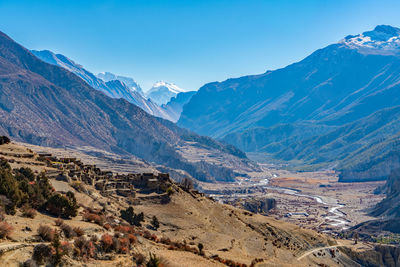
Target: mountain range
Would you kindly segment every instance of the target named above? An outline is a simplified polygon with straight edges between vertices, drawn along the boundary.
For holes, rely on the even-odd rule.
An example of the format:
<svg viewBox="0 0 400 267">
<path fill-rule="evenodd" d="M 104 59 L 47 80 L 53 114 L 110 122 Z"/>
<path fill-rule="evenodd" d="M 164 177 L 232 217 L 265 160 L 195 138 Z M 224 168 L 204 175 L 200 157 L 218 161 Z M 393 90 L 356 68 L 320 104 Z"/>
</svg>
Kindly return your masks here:
<svg viewBox="0 0 400 267">
<path fill-rule="evenodd" d="M 105 83 L 81 69 L 80 75 L 76 75 L 77 70 L 72 72 L 55 64 L 49 64 L 39 59 L 28 50 L 15 42 L 5 34 L 0 32 L 0 134 L 9 136 L 15 140 L 34 144 L 58 147 L 66 147 L 89 146 L 120 154 L 131 154 L 153 163 L 184 171 L 187 175 L 203 181 L 232 180 L 238 175 L 237 170 L 241 168 L 254 169 L 258 167 L 247 159 L 245 154 L 231 145 L 225 145 L 210 138 L 200 136 L 189 131 L 178 127 L 170 121 L 155 117 L 145 112 L 137 106 L 122 98 L 113 98 L 108 96 L 101 90 L 92 88 L 87 80 L 83 80 L 82 76 L 90 78 L 101 86 L 126 89 L 126 85 L 117 80 L 112 80 Z M 206 152 L 202 160 L 191 159 L 191 151 L 198 156 L 200 150 Z M 216 163 L 216 154 L 224 159 Z M 211 163 L 207 161 L 207 157 L 214 157 Z"/>
<path fill-rule="evenodd" d="M 257 75 L 252 75 L 204 85 L 184 106 L 178 125 L 204 135 L 218 138 L 236 146 L 247 152 L 252 152 L 263 158 L 287 162 L 293 167 L 304 170 L 331 168 L 341 171 L 341 181 L 386 179 L 391 170 L 400 166 L 398 158 L 400 135 L 400 29 L 386 25 L 379 25 L 374 30 L 355 35 L 351 35 L 336 43 L 316 51 L 301 61 L 283 68 Z"/>
<path fill-rule="evenodd" d="M 43 50 L 39 51 L 35 50 L 31 50 L 32 53 L 40 59 L 47 63 L 59 66 L 77 75 L 94 88 L 113 98 L 122 98 L 139 107 L 151 115 L 176 122 L 178 119 L 183 107 L 175 102 L 172 106 L 162 107 L 153 100 L 146 98 L 143 91 L 137 82 L 133 79 L 129 77 L 121 76 L 108 72 L 100 73 L 96 75 L 87 70 L 81 65 L 61 54 L 56 54 L 48 50 Z M 156 99 L 162 99 L 169 100 L 176 95 L 177 90 L 172 92 L 163 90 L 161 84 L 170 85 L 167 83 L 159 83 L 161 82 L 155 84 L 152 95 Z M 165 103 L 166 106 L 169 104 Z"/>
</svg>

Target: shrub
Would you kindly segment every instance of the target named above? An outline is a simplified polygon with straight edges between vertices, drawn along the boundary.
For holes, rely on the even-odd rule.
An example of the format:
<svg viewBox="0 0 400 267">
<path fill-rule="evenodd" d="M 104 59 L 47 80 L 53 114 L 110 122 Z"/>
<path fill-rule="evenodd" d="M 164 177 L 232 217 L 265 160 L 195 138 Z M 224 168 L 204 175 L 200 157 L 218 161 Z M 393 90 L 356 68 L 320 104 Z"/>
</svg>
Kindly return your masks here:
<svg viewBox="0 0 400 267">
<path fill-rule="evenodd" d="M 21 206 L 22 203 L 27 201 L 27 196 L 19 187 L 19 183 L 12 174 L 10 169 L 0 168 L 0 195 L 5 195 L 7 202 L 2 204 L 5 205 L 5 209 L 6 213 L 14 215 L 15 213 L 15 207 Z"/>
<path fill-rule="evenodd" d="M 103 226 L 107 231 L 108 229 L 108 231 L 112 228 L 110 224 L 106 223 L 108 224 L 104 224 Z"/>
<path fill-rule="evenodd" d="M 93 241 L 91 242 L 96 243 L 98 240 L 98 236 L 97 235 L 93 235 L 92 237 L 91 235 L 90 241 Z"/>
<path fill-rule="evenodd" d="M 83 215 L 83 219 L 86 221 L 91 222 L 93 222 L 99 225 L 103 225 L 105 220 L 104 216 L 89 212 L 90 211 L 86 211 Z"/>
<path fill-rule="evenodd" d="M 113 244 L 113 239 L 111 235 L 107 234 L 103 234 L 101 238 L 101 242 L 103 250 L 107 252 L 111 251 Z"/>
<path fill-rule="evenodd" d="M 155 242 L 159 242 L 159 241 L 158 237 L 154 234 L 152 235 L 151 235 L 150 239 Z"/>
<path fill-rule="evenodd" d="M 92 241 L 86 239 L 85 237 L 81 236 L 82 237 L 78 237 L 74 240 L 74 244 L 77 249 L 78 247 L 77 253 L 78 251 L 77 255 L 85 259 L 93 258 L 95 255 L 96 250 L 94 245 Z"/>
<path fill-rule="evenodd" d="M 119 225 L 117 226 L 113 229 L 117 232 L 126 233 L 130 233 L 134 232 L 134 229 L 129 226 L 123 225 Z"/>
<path fill-rule="evenodd" d="M 170 238 L 164 237 L 163 236 L 160 240 L 160 242 L 164 244 L 169 245 L 171 244 L 171 242 Z"/>
<path fill-rule="evenodd" d="M 84 230 L 82 228 L 78 227 L 74 227 L 73 230 L 77 236 L 83 236 L 84 234 Z"/>
<path fill-rule="evenodd" d="M 36 263 L 40 264 L 40 265 L 45 263 L 45 262 L 52 254 L 52 250 L 50 246 L 43 244 L 39 244 L 34 247 L 34 248 L 32 256 L 32 259 L 36 261 Z"/>
<path fill-rule="evenodd" d="M 134 215 L 133 220 L 133 225 L 140 227 L 141 226 L 141 222 L 145 221 L 144 220 L 144 213 L 142 212 L 138 214 L 136 214 Z"/>
<path fill-rule="evenodd" d="M 0 145 L 7 144 L 11 142 L 12 141 L 8 138 L 10 137 L 4 136 L 0 136 Z"/>
<path fill-rule="evenodd" d="M 148 254 L 150 254 L 150 258 L 148 262 L 146 264 L 147 267 L 160 267 L 161 265 L 160 259 L 154 254 L 150 253 Z"/>
<path fill-rule="evenodd" d="M 158 229 L 160 225 L 158 220 L 156 216 L 153 216 L 151 223 L 153 227 L 157 230 Z"/>
<path fill-rule="evenodd" d="M 138 253 L 133 256 L 133 260 L 134 260 L 137 266 L 142 266 L 145 261 L 145 257 L 142 254 Z"/>
<path fill-rule="evenodd" d="M 121 214 L 120 217 L 132 225 L 133 225 L 133 219 L 135 214 L 133 208 L 134 207 L 129 207 L 125 210 L 121 210 Z"/>
<path fill-rule="evenodd" d="M 173 191 L 172 187 L 168 187 L 166 191 L 167 195 L 169 196 L 173 195 L 174 191 Z"/>
<path fill-rule="evenodd" d="M 96 249 L 92 241 L 86 240 L 81 249 L 81 257 L 82 257 L 86 259 L 90 258 L 94 258 L 96 253 Z"/>
<path fill-rule="evenodd" d="M 143 237 L 147 239 L 151 239 L 151 235 L 152 236 L 150 232 L 146 230 L 143 232 Z"/>
<path fill-rule="evenodd" d="M 23 267 L 37 267 L 38 265 L 36 263 L 33 259 L 29 259 L 23 263 L 22 266 Z"/>
<path fill-rule="evenodd" d="M 28 206 L 26 206 L 22 208 L 22 216 L 24 217 L 31 218 L 33 219 L 36 215 L 37 213 L 35 209 L 27 207 Z"/>
<path fill-rule="evenodd" d="M 203 252 L 204 246 L 202 243 L 198 243 L 199 254 L 202 255 L 204 255 L 204 250 Z"/>
<path fill-rule="evenodd" d="M 60 247 L 61 253 L 64 255 L 70 255 L 72 252 L 73 248 L 71 244 L 72 243 L 70 243 L 66 241 L 62 241 Z"/>
<path fill-rule="evenodd" d="M 64 224 L 64 221 L 61 219 L 59 218 L 55 220 L 55 224 L 56 226 L 60 226 Z"/>
<path fill-rule="evenodd" d="M 44 225 L 40 225 L 37 231 L 38 235 L 45 241 L 52 241 L 54 237 L 54 230 L 48 226 Z"/>
<path fill-rule="evenodd" d="M 62 194 L 57 193 L 50 197 L 48 201 L 47 202 L 47 210 L 54 215 L 59 216 L 63 218 L 66 218 L 75 217 L 77 214 L 78 207 L 75 196 L 72 192 L 68 192 L 66 196 L 60 195 Z"/>
<path fill-rule="evenodd" d="M 64 223 L 60 227 L 63 232 L 65 237 L 69 239 L 69 238 L 73 238 L 73 237 L 77 236 L 76 233 L 72 227 Z"/>
<path fill-rule="evenodd" d="M 3 221 L 4 222 L 0 222 L 0 238 L 2 238 L 9 237 L 11 234 L 13 230 L 13 227 L 9 224 L 7 222 Z"/>
<path fill-rule="evenodd" d="M 121 243 L 119 239 L 120 238 L 115 237 L 112 239 L 113 243 L 113 247 L 114 251 L 118 252 L 118 250 L 119 252 L 121 247 Z"/>
<path fill-rule="evenodd" d="M 123 254 L 125 254 L 129 252 L 130 242 L 128 238 L 121 238 L 119 239 L 120 247 L 119 252 Z"/>
<path fill-rule="evenodd" d="M 128 238 L 131 244 L 135 244 L 137 241 L 137 240 L 136 236 L 132 234 L 128 234 Z"/>
<path fill-rule="evenodd" d="M 3 222 L 5 218 L 5 214 L 1 206 L 0 207 L 0 223 L 2 220 Z M 0 203 L 1 205 L 1 200 Z"/>
<path fill-rule="evenodd" d="M 51 262 L 54 266 L 58 266 L 61 262 L 61 259 L 63 255 L 61 249 L 60 250 L 61 243 L 60 241 L 58 232 L 55 231 L 54 236 L 52 242 L 52 246 L 54 250 L 54 252 L 51 258 Z"/>
</svg>

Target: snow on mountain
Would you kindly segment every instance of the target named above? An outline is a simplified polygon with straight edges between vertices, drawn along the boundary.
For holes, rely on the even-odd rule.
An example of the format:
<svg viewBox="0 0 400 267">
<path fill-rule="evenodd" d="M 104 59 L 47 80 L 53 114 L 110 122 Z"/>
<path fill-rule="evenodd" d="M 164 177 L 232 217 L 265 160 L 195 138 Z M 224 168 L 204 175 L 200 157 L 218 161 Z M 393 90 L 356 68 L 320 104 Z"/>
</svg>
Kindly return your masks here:
<svg viewBox="0 0 400 267">
<path fill-rule="evenodd" d="M 81 65 L 76 63 L 70 59 L 61 54 L 56 54 L 48 50 L 43 50 L 39 51 L 35 50 L 31 50 L 32 54 L 33 54 L 40 59 L 45 62 L 50 64 L 59 66 L 64 68 L 80 77 L 92 87 L 101 91 L 102 91 L 108 95 L 109 94 L 108 89 L 104 82 L 96 77 L 95 75 L 85 69 Z"/>
<path fill-rule="evenodd" d="M 104 78 L 96 77 L 94 74 L 88 71 L 78 64 L 61 54 L 55 54 L 48 50 L 39 51 L 34 50 L 30 51 L 37 57 L 43 61 L 50 64 L 59 66 L 64 68 L 78 76 L 92 87 L 102 92 L 108 96 L 114 98 L 122 98 L 133 104 L 134 104 L 153 116 L 159 117 L 170 120 L 173 120 L 168 111 L 150 100 L 145 98 L 142 94 L 140 86 L 131 78 L 121 76 L 117 76 L 111 73 L 107 72 L 100 76 Z"/>
<path fill-rule="evenodd" d="M 144 95 L 144 94 L 141 88 L 137 82 L 132 78 L 118 75 L 108 72 L 100 72 L 102 73 L 98 73 L 96 76 L 106 82 L 114 80 L 118 80 L 122 82 L 126 85 L 131 89 L 138 92 L 142 95 Z"/>
<path fill-rule="evenodd" d="M 387 25 L 378 25 L 374 30 L 365 32 L 361 34 L 357 35 L 352 35 L 348 36 L 339 42 L 348 48 L 353 49 L 358 49 L 361 53 L 366 54 L 396 55 L 400 55 L 400 29 L 398 28 Z"/>
<path fill-rule="evenodd" d="M 158 81 L 160 82 L 155 83 L 152 87 L 146 94 L 146 96 L 159 105 L 167 104 L 171 99 L 171 98 L 176 97 L 179 93 L 184 92 L 186 91 L 175 85 L 175 84 L 162 81 Z"/>
</svg>

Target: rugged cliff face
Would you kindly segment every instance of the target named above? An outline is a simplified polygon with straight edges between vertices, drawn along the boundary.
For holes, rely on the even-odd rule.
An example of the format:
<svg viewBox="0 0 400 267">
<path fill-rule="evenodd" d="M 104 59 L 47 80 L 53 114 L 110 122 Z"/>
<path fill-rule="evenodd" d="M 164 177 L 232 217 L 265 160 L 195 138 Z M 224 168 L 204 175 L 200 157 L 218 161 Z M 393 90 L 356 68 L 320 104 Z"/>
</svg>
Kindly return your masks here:
<svg viewBox="0 0 400 267">
<path fill-rule="evenodd" d="M 373 250 L 369 250 L 361 252 L 356 252 L 348 248 L 341 248 L 341 250 L 351 258 L 362 266 L 369 267 L 379 267 L 381 266 L 396 267 L 400 266 L 400 248 L 396 247 L 388 246 L 376 246 Z"/>
<path fill-rule="evenodd" d="M 378 216 L 385 216 L 391 218 L 395 218 L 400 220 L 400 169 L 395 169 L 391 174 L 386 184 L 384 189 L 386 192 L 386 198 L 375 207 L 371 215 Z M 400 228 L 396 230 L 400 233 Z"/>
</svg>

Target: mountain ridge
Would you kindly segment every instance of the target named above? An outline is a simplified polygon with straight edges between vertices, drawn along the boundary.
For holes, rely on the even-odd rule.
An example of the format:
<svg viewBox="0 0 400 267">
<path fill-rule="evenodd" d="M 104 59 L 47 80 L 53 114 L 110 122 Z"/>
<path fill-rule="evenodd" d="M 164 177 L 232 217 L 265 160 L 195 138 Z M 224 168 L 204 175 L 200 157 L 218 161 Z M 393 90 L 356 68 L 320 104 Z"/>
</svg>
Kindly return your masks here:
<svg viewBox="0 0 400 267">
<path fill-rule="evenodd" d="M 141 87 L 132 78 L 121 76 L 108 72 L 100 73 L 96 75 L 87 70 L 81 65 L 61 54 L 56 54 L 48 50 L 36 51 L 38 50 L 32 50 L 31 52 L 40 59 L 50 64 L 59 66 L 64 68 L 80 77 L 92 87 L 100 91 L 113 98 L 123 98 L 139 107 L 148 113 L 155 116 L 170 120 L 177 121 L 178 112 L 170 107 L 168 110 L 162 107 L 150 100 L 145 98 Z M 121 81 L 119 83 L 114 81 Z"/>
<path fill-rule="evenodd" d="M 261 152 L 270 154 L 273 158 L 291 162 L 309 169 L 332 168 L 329 166 L 339 166 L 339 170 L 349 174 L 351 160 L 362 161 L 365 156 L 357 153 L 353 159 L 343 159 L 344 153 L 334 148 L 321 156 L 321 147 L 313 141 L 325 139 L 324 144 L 330 143 L 337 146 L 348 147 L 347 152 L 353 153 L 373 140 L 364 139 L 365 143 L 360 145 L 356 139 L 342 138 L 352 130 L 347 125 L 360 129 L 364 119 L 376 112 L 400 105 L 398 90 L 400 86 L 400 56 L 392 53 L 367 53 L 339 42 L 317 50 L 302 60 L 283 68 L 257 75 L 251 75 L 207 84 L 200 88 L 197 94 L 192 97 L 188 104 L 184 106 L 178 125 L 192 130 L 200 134 L 218 138 L 234 145 L 248 152 Z M 279 125 L 291 128 L 295 135 L 290 135 L 277 131 Z M 390 128 L 381 126 L 375 134 L 385 136 L 385 131 Z M 385 171 L 378 177 L 365 177 L 361 179 L 380 179 L 390 174 Z M 398 139 L 393 134 L 393 143 Z M 381 122 L 375 117 L 377 125 Z M 342 130 L 339 135 L 334 132 Z M 347 180 L 352 177 L 342 177 Z M 266 135 L 272 133 L 276 136 Z M 285 139 L 279 140 L 283 135 Z"/>
<path fill-rule="evenodd" d="M 172 168 L 185 170 L 189 174 L 198 179 L 211 181 L 221 179 L 233 180 L 237 173 L 230 168 L 209 163 L 189 161 L 185 156 L 177 150 L 178 146 L 194 149 L 190 142 L 201 145 L 213 153 L 222 153 L 240 165 L 254 169 L 246 158 L 236 156 L 228 152 L 233 150 L 213 140 L 203 141 L 202 137 L 179 128 L 172 123 L 163 119 L 153 117 L 138 107 L 123 99 L 113 99 L 91 87 L 79 77 L 61 67 L 43 62 L 26 49 L 16 43 L 4 33 L 0 33 L 0 115 L 0 133 L 10 136 L 19 141 L 50 146 L 84 146 L 88 145 L 121 154 L 130 153 L 145 160 L 165 165 Z M 189 132 L 192 137 L 189 143 L 185 138 Z M 208 168 L 212 170 L 213 176 L 208 172 Z"/>
</svg>

